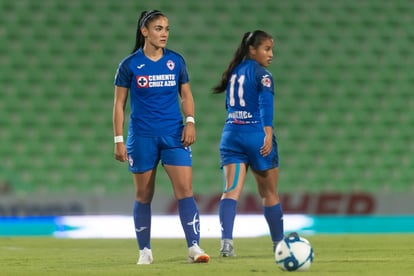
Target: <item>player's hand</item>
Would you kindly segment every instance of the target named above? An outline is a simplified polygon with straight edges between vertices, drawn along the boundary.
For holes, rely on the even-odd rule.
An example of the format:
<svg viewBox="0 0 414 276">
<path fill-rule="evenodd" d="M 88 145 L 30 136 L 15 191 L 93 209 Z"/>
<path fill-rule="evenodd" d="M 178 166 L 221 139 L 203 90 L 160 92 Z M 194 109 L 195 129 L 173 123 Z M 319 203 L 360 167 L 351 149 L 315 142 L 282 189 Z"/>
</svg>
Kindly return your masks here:
<svg viewBox="0 0 414 276">
<path fill-rule="evenodd" d="M 115 143 L 114 153 L 115 157 L 115 159 L 121 162 L 124 162 L 128 160 L 127 152 L 125 144 L 122 142 L 118 143 Z"/>
<path fill-rule="evenodd" d="M 191 145 L 195 142 L 196 138 L 196 132 L 195 127 L 193 123 L 186 123 L 183 130 L 182 135 L 181 141 L 182 141 L 184 147 L 190 146 Z"/>
<path fill-rule="evenodd" d="M 266 135 L 264 139 L 264 141 L 263 145 L 260 149 L 260 154 L 264 157 L 268 156 L 271 153 L 273 144 L 272 137 L 271 135 Z"/>
</svg>

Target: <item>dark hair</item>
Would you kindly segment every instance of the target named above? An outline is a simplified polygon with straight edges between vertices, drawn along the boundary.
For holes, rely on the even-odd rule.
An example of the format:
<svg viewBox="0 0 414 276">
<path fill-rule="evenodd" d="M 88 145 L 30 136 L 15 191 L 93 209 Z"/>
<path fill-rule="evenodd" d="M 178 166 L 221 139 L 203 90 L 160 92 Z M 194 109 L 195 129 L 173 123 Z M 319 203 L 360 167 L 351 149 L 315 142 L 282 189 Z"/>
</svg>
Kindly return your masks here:
<svg viewBox="0 0 414 276">
<path fill-rule="evenodd" d="M 222 75 L 220 82 L 215 86 L 213 88 L 213 93 L 221 93 L 225 91 L 227 86 L 228 81 L 231 73 L 234 69 L 236 67 L 246 58 L 249 52 L 249 45 L 256 49 L 260 45 L 262 40 L 272 38 L 270 34 L 260 30 L 256 30 L 253 32 L 246 32 L 243 36 L 242 40 L 227 68 Z"/>
<path fill-rule="evenodd" d="M 148 27 L 148 24 L 153 20 L 161 16 L 165 16 L 163 13 L 157 10 L 152 10 L 148 11 L 143 11 L 140 16 L 137 22 L 135 45 L 132 51 L 133 54 L 136 51 L 140 48 L 144 46 L 145 40 L 145 39 L 141 32 L 141 28 L 146 27 Z"/>
</svg>

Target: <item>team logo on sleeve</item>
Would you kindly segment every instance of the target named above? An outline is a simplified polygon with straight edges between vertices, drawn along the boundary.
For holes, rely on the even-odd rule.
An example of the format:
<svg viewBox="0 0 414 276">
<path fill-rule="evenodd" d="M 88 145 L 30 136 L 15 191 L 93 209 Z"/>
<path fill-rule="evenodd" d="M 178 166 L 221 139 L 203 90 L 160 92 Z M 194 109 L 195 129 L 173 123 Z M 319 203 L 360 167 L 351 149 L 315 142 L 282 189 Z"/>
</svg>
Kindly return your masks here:
<svg viewBox="0 0 414 276">
<path fill-rule="evenodd" d="M 174 69 L 175 65 L 175 64 L 172 60 L 168 60 L 166 64 L 169 69 L 172 70 Z"/>
<path fill-rule="evenodd" d="M 264 75 L 262 78 L 261 82 L 264 87 L 268 87 L 270 88 L 272 84 L 272 82 L 269 76 L 270 75 Z"/>
<path fill-rule="evenodd" d="M 136 82 L 138 87 L 141 88 L 148 88 L 149 83 L 148 76 L 136 76 Z"/>
</svg>

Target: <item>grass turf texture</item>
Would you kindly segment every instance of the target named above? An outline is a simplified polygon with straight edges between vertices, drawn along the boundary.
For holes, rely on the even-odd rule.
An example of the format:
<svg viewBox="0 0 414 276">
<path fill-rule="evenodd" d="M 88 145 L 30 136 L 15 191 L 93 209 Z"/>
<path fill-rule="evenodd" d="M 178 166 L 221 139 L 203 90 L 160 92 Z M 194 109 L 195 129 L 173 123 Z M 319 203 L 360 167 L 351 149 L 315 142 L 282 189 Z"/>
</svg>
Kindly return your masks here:
<svg viewBox="0 0 414 276">
<path fill-rule="evenodd" d="M 77 239 L 33 238 L 16 238 L 0 238 L 0 245 L 1 275 L 152 275 L 270 275 L 291 273 L 281 271 L 275 264 L 269 237 L 253 238 L 241 238 L 235 239 L 236 258 L 222 258 L 218 257 L 219 239 L 203 239 L 201 245 L 211 257 L 209 264 L 188 264 L 184 239 L 153 239 L 152 244 L 154 264 L 146 266 L 139 266 L 135 264 L 138 256 L 135 239 Z M 304 236 L 312 243 L 315 253 L 315 259 L 309 271 L 304 273 L 319 275 L 412 275 L 414 268 L 414 235 L 388 235 L 328 235 Z"/>
</svg>

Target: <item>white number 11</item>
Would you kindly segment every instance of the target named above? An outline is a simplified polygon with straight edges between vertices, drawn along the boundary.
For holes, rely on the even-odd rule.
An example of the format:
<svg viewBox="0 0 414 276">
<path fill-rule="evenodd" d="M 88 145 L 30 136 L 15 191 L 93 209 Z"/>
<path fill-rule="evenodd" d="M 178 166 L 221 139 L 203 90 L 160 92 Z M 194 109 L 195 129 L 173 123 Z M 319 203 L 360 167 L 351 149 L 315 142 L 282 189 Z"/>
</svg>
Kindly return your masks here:
<svg viewBox="0 0 414 276">
<path fill-rule="evenodd" d="M 239 84 L 238 91 L 239 105 L 243 107 L 245 106 L 245 101 L 243 97 L 244 91 L 243 86 L 245 78 L 244 74 L 243 76 L 242 74 L 238 79 L 238 86 Z M 234 88 L 235 82 L 237 75 L 235 74 L 233 74 L 230 79 L 230 86 L 229 90 L 230 102 L 230 106 L 234 106 L 235 105 Z"/>
</svg>

